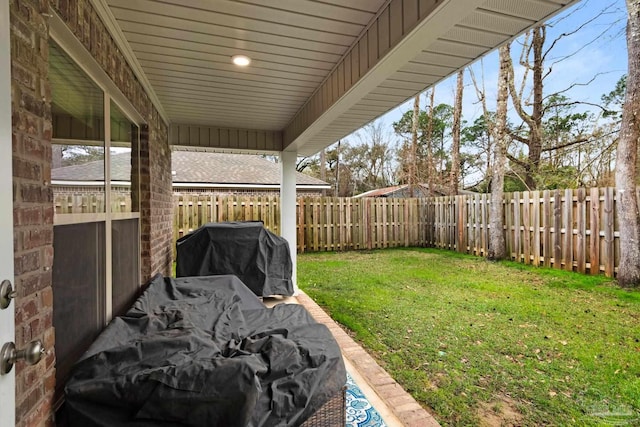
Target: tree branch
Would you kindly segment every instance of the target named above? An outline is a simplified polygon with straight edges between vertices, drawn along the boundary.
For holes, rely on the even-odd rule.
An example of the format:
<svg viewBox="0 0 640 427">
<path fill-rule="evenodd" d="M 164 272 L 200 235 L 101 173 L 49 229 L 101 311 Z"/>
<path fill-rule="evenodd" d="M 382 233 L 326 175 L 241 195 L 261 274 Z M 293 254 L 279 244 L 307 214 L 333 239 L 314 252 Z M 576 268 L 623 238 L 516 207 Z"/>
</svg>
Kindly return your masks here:
<svg viewBox="0 0 640 427">
<path fill-rule="evenodd" d="M 540 152 L 547 152 L 556 150 L 568 147 L 590 141 L 591 140 L 591 136 L 588 137 L 580 138 L 573 141 L 569 142 L 559 145 L 551 147 L 542 148 Z"/>
<path fill-rule="evenodd" d="M 510 137 L 513 139 L 526 145 L 528 145 L 529 140 L 514 132 L 509 130 L 508 132 Z"/>
<path fill-rule="evenodd" d="M 516 91 L 514 79 L 515 79 L 512 60 L 509 60 L 507 66 L 508 64 L 509 74 L 508 83 L 509 89 L 515 110 L 523 121 L 524 121 L 533 129 L 534 125 L 532 117 L 524 111 L 522 104 L 522 98 L 520 93 L 519 95 Z"/>
<path fill-rule="evenodd" d="M 551 44 L 548 49 L 544 53 L 542 58 L 544 62 L 548 54 L 560 40 L 564 38 L 572 35 L 577 33 L 585 27 L 591 23 L 596 20 L 601 16 L 609 9 L 613 7 L 613 2 L 603 9 L 596 15 L 590 19 L 583 23 L 573 30 L 568 32 L 561 33 Z"/>
<path fill-rule="evenodd" d="M 515 157 L 509 153 L 507 151 L 506 155 L 509 160 L 519 165 L 524 168 L 525 167 L 527 166 L 527 163 Z"/>
</svg>

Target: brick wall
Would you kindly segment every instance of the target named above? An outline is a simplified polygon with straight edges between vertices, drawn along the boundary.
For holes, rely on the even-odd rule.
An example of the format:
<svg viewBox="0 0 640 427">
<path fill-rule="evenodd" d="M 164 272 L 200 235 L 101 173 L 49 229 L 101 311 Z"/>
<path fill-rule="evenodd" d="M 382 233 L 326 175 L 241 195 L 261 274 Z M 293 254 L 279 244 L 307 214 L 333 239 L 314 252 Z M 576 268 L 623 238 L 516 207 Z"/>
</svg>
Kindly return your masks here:
<svg viewBox="0 0 640 427">
<path fill-rule="evenodd" d="M 50 93 L 47 80 L 48 56 L 48 25 L 41 13 L 46 5 L 39 1 L 23 1 L 11 0 L 10 5 L 11 37 L 13 177 L 15 276 L 14 283 L 19 294 L 15 301 L 16 333 L 15 341 L 18 348 L 23 348 L 29 342 L 36 339 L 42 340 L 46 349 L 53 350 L 55 340 L 52 323 L 53 311 L 53 300 L 51 282 L 51 270 L 53 259 L 53 216 L 52 191 L 49 185 L 51 149 Z M 52 425 L 51 407 L 55 379 L 54 356 L 51 350 L 39 364 L 30 367 L 20 362 L 16 364 L 16 424 L 20 426 Z"/>
<path fill-rule="evenodd" d="M 142 237 L 141 247 L 142 255 L 142 274 L 146 279 L 158 272 L 167 275 L 171 275 L 173 234 L 173 205 L 171 185 L 171 153 L 167 144 L 159 144 L 158 141 L 167 141 L 167 127 L 156 126 L 154 131 L 153 126 L 142 126 L 141 131 L 140 146 L 141 158 L 140 162 Z"/>
<path fill-rule="evenodd" d="M 51 173 L 51 93 L 48 80 L 48 23 L 41 13 L 49 13 L 49 5 L 55 10 L 146 120 L 145 141 L 141 141 L 142 162 L 140 179 L 143 233 L 142 240 L 143 281 L 157 272 L 169 273 L 171 265 L 172 220 L 170 158 L 166 124 L 162 120 L 90 4 L 90 0 L 10 0 L 12 96 L 13 171 L 15 282 L 19 294 L 16 300 L 16 345 L 22 349 L 30 340 L 41 339 L 49 352 L 43 361 L 34 366 L 16 365 L 16 426 L 54 426 L 52 404 L 55 387 L 54 345 L 55 338 L 52 322 L 53 304 L 51 267 L 53 263 L 53 199 L 50 185 Z"/>
</svg>

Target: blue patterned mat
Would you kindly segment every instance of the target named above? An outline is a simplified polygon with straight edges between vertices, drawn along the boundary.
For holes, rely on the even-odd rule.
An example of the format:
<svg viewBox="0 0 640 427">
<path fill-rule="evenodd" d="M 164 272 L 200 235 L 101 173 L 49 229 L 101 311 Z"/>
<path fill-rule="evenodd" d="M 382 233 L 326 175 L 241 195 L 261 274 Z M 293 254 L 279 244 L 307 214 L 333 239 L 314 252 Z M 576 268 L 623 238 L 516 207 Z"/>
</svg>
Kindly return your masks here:
<svg viewBox="0 0 640 427">
<path fill-rule="evenodd" d="M 370 403 L 356 384 L 351 376 L 347 374 L 346 409 L 346 427 L 386 427 L 386 425 L 377 411 Z"/>
</svg>

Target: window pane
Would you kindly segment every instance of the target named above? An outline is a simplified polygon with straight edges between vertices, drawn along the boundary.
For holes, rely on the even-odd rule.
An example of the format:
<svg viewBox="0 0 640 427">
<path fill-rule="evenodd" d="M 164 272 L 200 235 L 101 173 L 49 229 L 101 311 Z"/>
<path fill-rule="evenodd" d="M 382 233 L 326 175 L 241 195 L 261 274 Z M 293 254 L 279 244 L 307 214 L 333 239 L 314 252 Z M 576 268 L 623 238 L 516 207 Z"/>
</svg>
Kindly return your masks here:
<svg viewBox="0 0 640 427">
<path fill-rule="evenodd" d="M 139 128 L 127 118 L 121 110 L 111 101 L 110 111 L 111 129 L 110 169 L 111 185 L 111 211 L 115 213 L 139 211 L 138 182 L 139 142 Z"/>
<path fill-rule="evenodd" d="M 52 273 L 53 291 L 54 298 L 53 323 L 56 330 L 55 338 L 56 368 L 56 390 L 60 393 L 72 366 L 92 342 L 102 329 L 105 322 L 104 298 L 105 282 L 105 222 L 100 222 L 54 226 L 54 246 L 55 254 Z"/>
<path fill-rule="evenodd" d="M 104 140 L 104 100 L 102 91 L 93 82 L 55 43 L 50 42 L 49 73 L 52 91 L 52 115 L 53 137 L 52 158 L 52 182 L 56 214 L 75 213 L 105 213 L 104 159 L 105 155 Z"/>
<path fill-rule="evenodd" d="M 135 218 L 126 220 L 118 220 L 112 222 L 112 308 L 114 317 L 125 313 L 133 303 L 137 296 L 140 284 L 139 253 L 139 220 Z"/>
</svg>

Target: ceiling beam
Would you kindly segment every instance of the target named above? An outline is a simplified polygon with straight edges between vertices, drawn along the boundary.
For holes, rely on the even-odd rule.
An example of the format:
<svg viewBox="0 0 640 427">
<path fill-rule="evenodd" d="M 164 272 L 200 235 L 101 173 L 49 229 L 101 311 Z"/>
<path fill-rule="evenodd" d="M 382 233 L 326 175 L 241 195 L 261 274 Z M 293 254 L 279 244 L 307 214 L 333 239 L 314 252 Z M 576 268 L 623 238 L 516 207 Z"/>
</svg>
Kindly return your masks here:
<svg viewBox="0 0 640 427">
<path fill-rule="evenodd" d="M 283 143 L 283 135 L 281 131 L 258 130 L 219 127 L 183 124 L 171 124 L 169 130 L 169 139 L 170 145 L 185 147 L 196 147 L 202 149 L 241 151 L 277 152 L 282 151 Z"/>
</svg>

